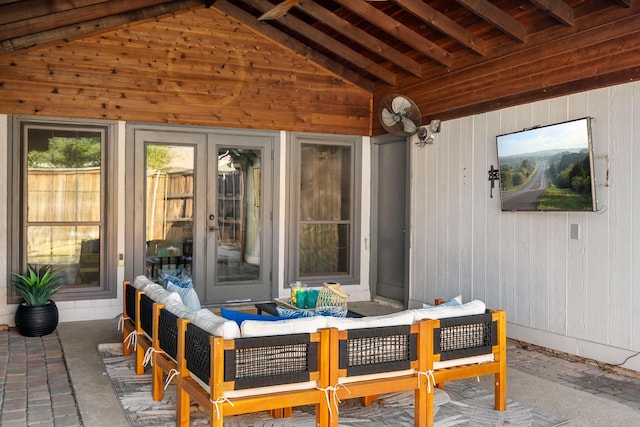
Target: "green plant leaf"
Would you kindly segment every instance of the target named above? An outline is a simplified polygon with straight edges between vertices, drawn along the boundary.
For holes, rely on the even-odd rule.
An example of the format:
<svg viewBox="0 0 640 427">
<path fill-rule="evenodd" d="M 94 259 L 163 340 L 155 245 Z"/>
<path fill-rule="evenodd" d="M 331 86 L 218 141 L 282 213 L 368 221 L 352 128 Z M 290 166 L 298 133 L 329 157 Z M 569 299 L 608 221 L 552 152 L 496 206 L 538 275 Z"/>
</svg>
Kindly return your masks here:
<svg viewBox="0 0 640 427">
<path fill-rule="evenodd" d="M 27 274 L 13 273 L 12 283 L 18 294 L 24 299 L 26 304 L 37 306 L 45 305 L 55 293 L 59 291 L 64 285 L 63 278 L 59 271 L 52 265 L 44 265 L 38 270 L 29 264 Z"/>
</svg>

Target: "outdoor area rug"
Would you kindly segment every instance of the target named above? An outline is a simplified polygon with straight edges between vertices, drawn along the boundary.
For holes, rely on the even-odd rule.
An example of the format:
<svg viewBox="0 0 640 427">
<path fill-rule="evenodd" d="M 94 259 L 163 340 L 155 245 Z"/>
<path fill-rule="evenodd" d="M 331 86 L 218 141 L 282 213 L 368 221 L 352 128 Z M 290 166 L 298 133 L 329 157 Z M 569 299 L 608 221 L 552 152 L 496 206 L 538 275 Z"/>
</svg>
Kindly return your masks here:
<svg viewBox="0 0 640 427">
<path fill-rule="evenodd" d="M 566 421 L 508 399 L 506 412 L 498 412 L 493 409 L 494 394 L 471 381 L 467 380 L 447 383 L 445 389 L 435 389 L 435 425 L 439 427 L 525 426 L 536 427 L 553 427 L 563 425 Z M 135 375 L 135 355 L 123 356 L 121 343 L 100 344 L 98 349 L 109 377 L 131 426 L 135 427 L 160 426 L 175 426 L 175 384 L 170 384 L 164 393 L 162 401 L 153 401 L 151 392 L 152 382 L 149 366 L 143 375 Z M 382 395 L 369 407 L 362 407 L 359 399 L 350 399 L 340 403 L 339 426 L 364 426 L 369 427 L 414 426 L 413 392 Z M 224 424 L 229 427 L 315 427 L 315 407 L 311 406 L 294 407 L 292 418 L 274 419 L 265 412 L 226 417 Z M 192 405 L 191 426 L 209 426 L 209 417 L 206 412 Z"/>
</svg>

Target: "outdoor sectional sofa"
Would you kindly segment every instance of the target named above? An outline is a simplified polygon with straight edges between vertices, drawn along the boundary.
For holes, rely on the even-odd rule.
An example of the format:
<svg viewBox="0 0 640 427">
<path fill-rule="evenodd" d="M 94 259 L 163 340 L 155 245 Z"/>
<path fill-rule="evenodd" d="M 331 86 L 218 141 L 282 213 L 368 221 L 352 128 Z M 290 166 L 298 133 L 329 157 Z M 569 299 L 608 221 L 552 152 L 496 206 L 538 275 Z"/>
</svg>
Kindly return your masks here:
<svg viewBox="0 0 640 427">
<path fill-rule="evenodd" d="M 433 387 L 454 380 L 492 374 L 495 380 L 495 410 L 506 410 L 506 320 L 504 311 L 485 310 L 483 302 L 475 301 L 456 307 L 439 306 L 359 319 L 326 317 L 322 316 L 274 321 L 246 320 L 239 327 L 236 322 L 218 317 L 206 309 L 190 310 L 170 294 L 140 275 L 133 283 L 125 282 L 125 295 L 134 289 L 136 308 L 128 314 L 125 300 L 125 317 L 135 320 L 135 329 L 144 339 L 138 339 L 136 365 L 142 367 L 145 357 L 153 363 L 153 399 L 162 399 L 163 374 L 167 375 L 166 384 L 174 378 L 177 385 L 176 426 L 189 426 L 191 400 L 210 412 L 211 426 L 222 426 L 225 416 L 267 410 L 274 416 L 291 415 L 285 408 L 304 405 L 316 405 L 316 426 L 338 426 L 340 400 L 360 397 L 366 406 L 380 394 L 402 391 L 414 392 L 416 426 L 433 426 Z M 152 324 L 146 328 L 141 325 L 148 316 Z M 144 302 L 147 298 L 153 302 L 150 309 Z"/>
</svg>

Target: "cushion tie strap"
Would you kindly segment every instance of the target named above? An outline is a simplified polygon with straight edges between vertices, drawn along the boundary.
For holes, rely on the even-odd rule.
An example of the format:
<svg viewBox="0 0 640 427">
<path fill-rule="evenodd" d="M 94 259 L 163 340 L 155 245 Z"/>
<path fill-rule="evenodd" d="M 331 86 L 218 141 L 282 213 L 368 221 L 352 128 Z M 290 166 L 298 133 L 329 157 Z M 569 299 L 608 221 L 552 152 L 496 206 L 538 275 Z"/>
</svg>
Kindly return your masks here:
<svg viewBox="0 0 640 427">
<path fill-rule="evenodd" d="M 235 405 L 228 398 L 224 397 L 219 397 L 218 399 L 214 401 L 210 399 L 211 404 L 215 407 L 216 415 L 217 413 L 217 418 L 220 419 L 220 410 L 219 405 L 226 402 L 233 407 Z"/>
<path fill-rule="evenodd" d="M 124 340 L 123 343 L 126 343 L 128 349 L 132 347 L 131 346 L 135 347 L 137 344 L 137 332 L 135 331 L 131 331 Z"/>
<path fill-rule="evenodd" d="M 153 365 L 153 353 L 164 353 L 164 351 L 156 349 L 153 347 L 149 347 L 146 351 L 142 363 L 145 368 L 147 364 L 151 364 L 152 367 Z"/>
<path fill-rule="evenodd" d="M 132 320 L 127 316 L 125 316 L 124 314 L 120 316 L 118 320 L 117 330 L 120 331 L 124 331 L 124 324 L 126 320 Z"/>
<path fill-rule="evenodd" d="M 339 414 L 339 403 L 342 403 L 337 395 L 337 390 L 341 387 L 345 388 L 349 393 L 351 393 L 346 385 L 342 384 L 338 384 L 335 386 L 331 386 L 324 388 L 316 387 L 316 389 L 323 392 L 328 406 L 330 418 L 330 421 L 333 417 L 332 406 L 336 406 L 336 414 Z M 329 392 L 331 392 L 331 397 L 329 396 Z"/>
<path fill-rule="evenodd" d="M 426 378 L 427 384 L 427 392 L 430 393 L 432 384 L 435 388 L 435 379 L 434 375 L 433 370 L 429 370 L 425 372 L 422 371 L 418 372 L 418 388 L 420 388 L 421 384 L 420 378 L 423 376 Z"/>
<path fill-rule="evenodd" d="M 176 369 L 172 369 L 168 372 L 168 376 L 165 382 L 165 384 L 163 388 L 163 390 L 166 390 L 168 386 L 175 376 L 177 376 L 180 372 Z"/>
</svg>

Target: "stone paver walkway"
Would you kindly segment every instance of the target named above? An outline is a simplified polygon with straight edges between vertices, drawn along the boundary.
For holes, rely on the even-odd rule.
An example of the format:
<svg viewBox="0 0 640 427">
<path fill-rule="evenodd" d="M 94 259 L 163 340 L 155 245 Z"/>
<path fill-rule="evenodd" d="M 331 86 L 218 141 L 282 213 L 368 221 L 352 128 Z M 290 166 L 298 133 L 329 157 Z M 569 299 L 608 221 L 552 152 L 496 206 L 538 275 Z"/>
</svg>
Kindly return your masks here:
<svg viewBox="0 0 640 427">
<path fill-rule="evenodd" d="M 81 426 L 80 417 L 67 370 L 59 338 L 56 333 L 40 338 L 22 337 L 14 330 L 0 332 L 0 427 L 46 426 L 61 427 Z"/>
</svg>

